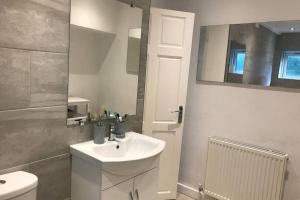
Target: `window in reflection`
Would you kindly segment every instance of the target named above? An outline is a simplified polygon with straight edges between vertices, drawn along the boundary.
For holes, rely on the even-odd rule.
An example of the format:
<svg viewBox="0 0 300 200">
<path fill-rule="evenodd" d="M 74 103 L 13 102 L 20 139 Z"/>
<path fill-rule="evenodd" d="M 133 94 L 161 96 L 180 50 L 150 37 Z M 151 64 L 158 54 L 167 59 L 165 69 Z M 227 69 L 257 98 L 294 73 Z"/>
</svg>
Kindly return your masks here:
<svg viewBox="0 0 300 200">
<path fill-rule="evenodd" d="M 283 54 L 282 58 L 279 72 L 278 77 L 279 78 L 283 79 L 300 80 L 300 51 L 294 52 L 285 51 Z"/>
<path fill-rule="evenodd" d="M 234 49 L 232 52 L 230 59 L 230 63 L 231 67 L 230 72 L 236 74 L 243 74 L 244 72 L 245 63 L 246 55 L 246 50 L 242 49 Z"/>
</svg>

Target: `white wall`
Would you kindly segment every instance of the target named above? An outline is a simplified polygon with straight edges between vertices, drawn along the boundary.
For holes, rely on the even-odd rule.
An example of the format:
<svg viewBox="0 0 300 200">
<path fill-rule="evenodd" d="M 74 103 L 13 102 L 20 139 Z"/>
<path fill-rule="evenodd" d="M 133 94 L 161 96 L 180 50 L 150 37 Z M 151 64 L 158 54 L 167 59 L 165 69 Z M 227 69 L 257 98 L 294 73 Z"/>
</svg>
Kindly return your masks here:
<svg viewBox="0 0 300 200">
<path fill-rule="evenodd" d="M 291 159 L 288 168 L 289 174 L 285 189 L 284 200 L 300 200 L 300 194 L 300 94 L 277 91 L 266 90 L 250 89 L 218 85 L 208 85 L 196 83 L 196 68 L 199 39 L 200 25 L 216 25 L 220 24 L 283 20 L 300 19 L 300 14 L 299 9 L 300 5 L 300 1 L 296 0 L 191 0 L 184 1 L 180 0 L 153 0 L 153 6 L 168 8 L 181 10 L 195 12 L 197 13 L 192 53 L 187 105 L 181 161 L 180 178 L 179 182 L 191 187 L 197 189 L 199 183 L 203 183 L 205 167 L 207 143 L 208 136 L 215 135 L 226 137 L 241 141 L 273 148 L 289 153 Z"/>
<path fill-rule="evenodd" d="M 110 0 L 72 0 L 71 5 L 71 24 L 107 32 L 114 33 L 116 32 L 116 26 L 118 18 L 118 2 Z"/>
</svg>

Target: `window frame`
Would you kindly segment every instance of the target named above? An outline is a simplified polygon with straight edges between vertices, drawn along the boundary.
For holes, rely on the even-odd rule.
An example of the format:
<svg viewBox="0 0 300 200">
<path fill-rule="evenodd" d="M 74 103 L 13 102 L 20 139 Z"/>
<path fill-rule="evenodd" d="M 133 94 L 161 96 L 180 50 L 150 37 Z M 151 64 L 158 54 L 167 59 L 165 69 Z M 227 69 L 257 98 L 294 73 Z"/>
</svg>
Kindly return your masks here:
<svg viewBox="0 0 300 200">
<path fill-rule="evenodd" d="M 295 56 L 295 55 L 299 56 L 300 59 L 300 51 L 283 51 L 282 54 L 280 62 L 280 65 L 278 73 L 278 78 L 281 79 L 294 80 L 298 80 L 296 81 L 300 80 L 300 75 L 298 76 L 290 76 L 286 75 L 287 68 L 288 62 L 288 57 L 291 56 Z"/>
</svg>

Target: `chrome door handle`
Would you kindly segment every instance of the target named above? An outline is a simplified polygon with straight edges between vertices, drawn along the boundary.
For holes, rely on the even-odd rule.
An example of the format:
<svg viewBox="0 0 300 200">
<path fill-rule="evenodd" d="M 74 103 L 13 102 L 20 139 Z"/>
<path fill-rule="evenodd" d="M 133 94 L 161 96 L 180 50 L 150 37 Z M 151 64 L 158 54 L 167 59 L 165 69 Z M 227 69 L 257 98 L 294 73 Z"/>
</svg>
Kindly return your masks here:
<svg viewBox="0 0 300 200">
<path fill-rule="evenodd" d="M 178 124 L 181 124 L 183 120 L 183 106 L 179 106 L 179 110 L 174 111 L 171 113 L 178 113 L 178 121 L 177 119 Z"/>
<path fill-rule="evenodd" d="M 133 195 L 133 193 L 131 192 L 128 194 L 130 195 L 130 199 L 133 200 L 134 200 Z"/>
<path fill-rule="evenodd" d="M 135 192 L 137 199 L 138 200 L 139 200 L 139 193 L 137 189 L 136 188 Z"/>
</svg>

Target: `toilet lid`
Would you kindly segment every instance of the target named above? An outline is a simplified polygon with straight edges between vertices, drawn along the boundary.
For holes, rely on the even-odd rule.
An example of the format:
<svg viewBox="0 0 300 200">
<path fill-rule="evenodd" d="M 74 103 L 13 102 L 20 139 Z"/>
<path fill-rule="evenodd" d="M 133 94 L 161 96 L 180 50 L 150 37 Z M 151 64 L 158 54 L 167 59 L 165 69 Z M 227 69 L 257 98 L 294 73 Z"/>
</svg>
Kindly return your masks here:
<svg viewBox="0 0 300 200">
<path fill-rule="evenodd" d="M 37 187 L 38 183 L 38 178 L 34 175 L 26 172 L 20 171 L 11 173 L 8 174 L 0 175 L 0 200 L 6 200 L 20 195 L 30 191 L 31 190 Z"/>
</svg>

